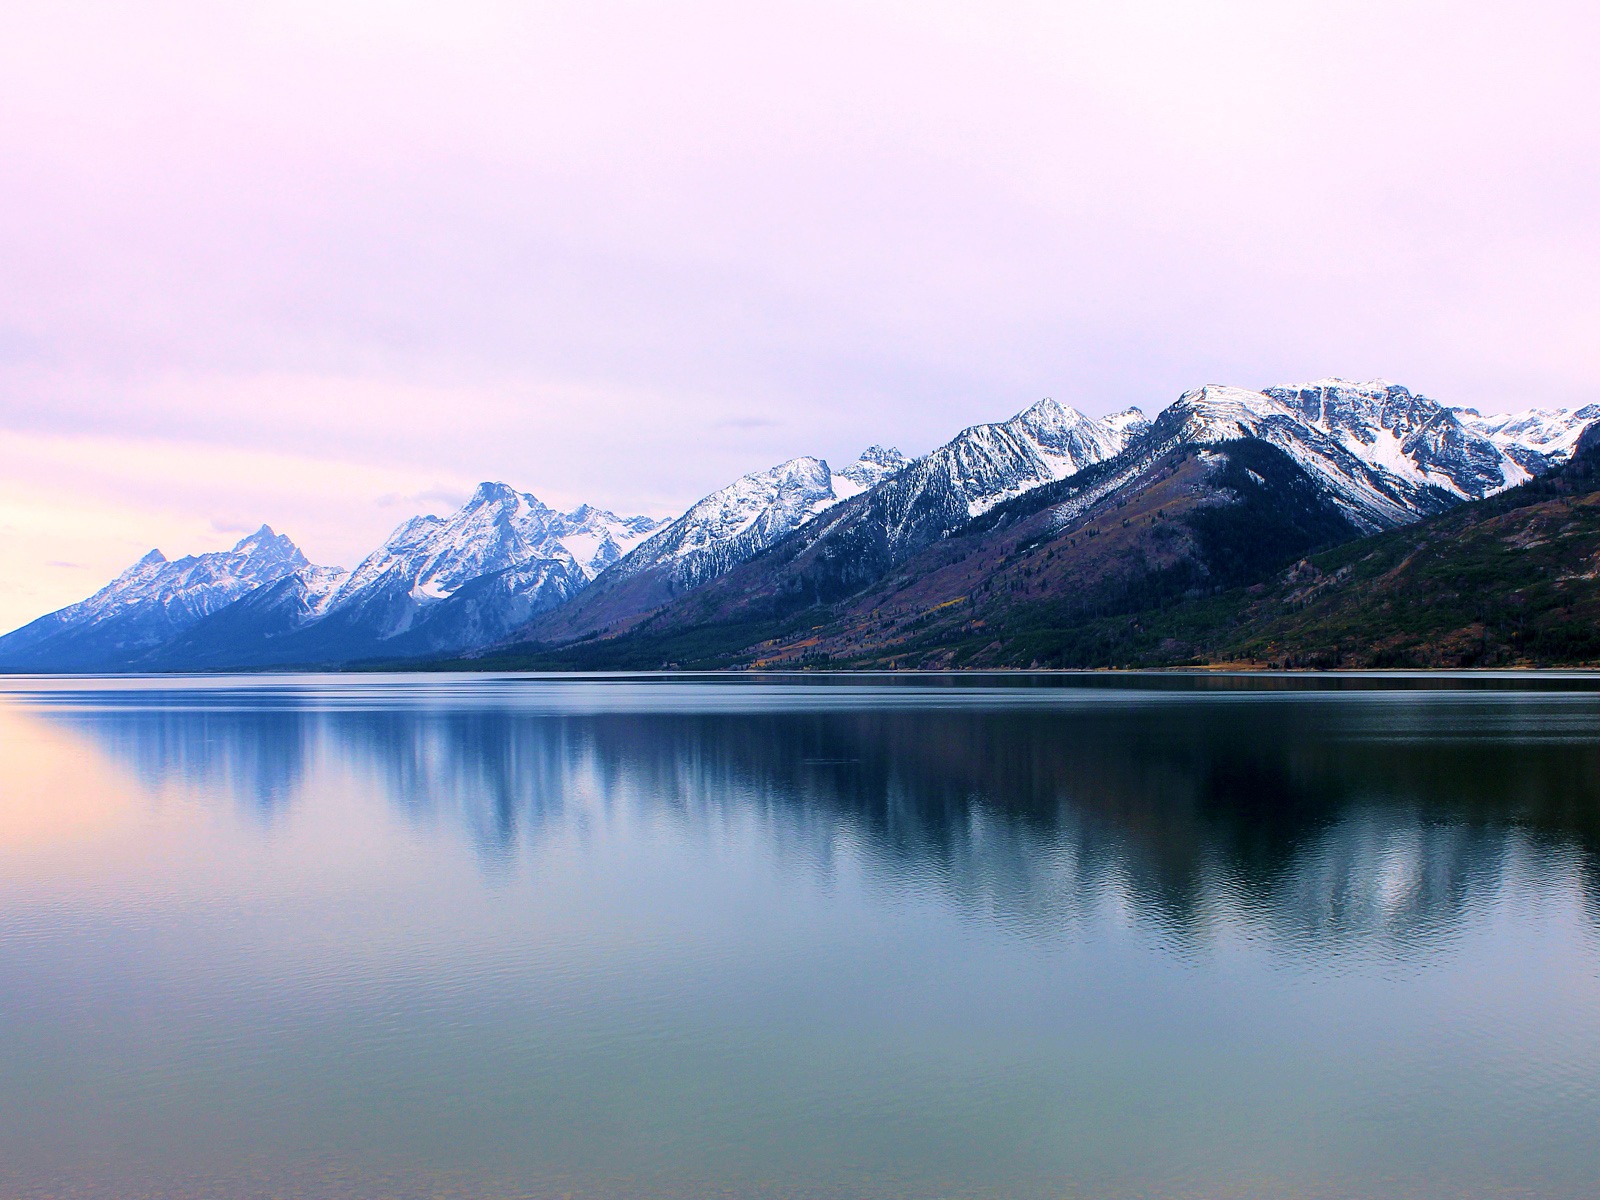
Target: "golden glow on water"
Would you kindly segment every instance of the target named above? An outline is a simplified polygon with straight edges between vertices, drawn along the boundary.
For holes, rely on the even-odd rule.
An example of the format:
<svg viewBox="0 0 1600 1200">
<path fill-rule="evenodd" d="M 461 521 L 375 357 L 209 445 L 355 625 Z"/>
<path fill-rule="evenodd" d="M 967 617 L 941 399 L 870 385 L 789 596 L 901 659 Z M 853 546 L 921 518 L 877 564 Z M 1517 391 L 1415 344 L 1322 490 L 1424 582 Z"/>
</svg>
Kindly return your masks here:
<svg viewBox="0 0 1600 1200">
<path fill-rule="evenodd" d="M 50 848 L 113 841 L 142 818 L 147 802 L 134 782 L 86 738 L 36 720 L 13 708 L 0 708 L 0 751 L 6 768 L 0 790 L 0 850 L 13 865 L 25 855 L 46 853 Z"/>
</svg>

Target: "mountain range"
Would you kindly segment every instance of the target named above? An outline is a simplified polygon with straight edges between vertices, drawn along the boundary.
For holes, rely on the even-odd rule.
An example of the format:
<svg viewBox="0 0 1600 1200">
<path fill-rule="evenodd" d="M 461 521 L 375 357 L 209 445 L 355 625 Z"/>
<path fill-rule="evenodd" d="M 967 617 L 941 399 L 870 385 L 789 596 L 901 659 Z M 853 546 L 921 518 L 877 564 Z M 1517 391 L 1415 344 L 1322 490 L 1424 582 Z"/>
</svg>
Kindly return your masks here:
<svg viewBox="0 0 1600 1200">
<path fill-rule="evenodd" d="M 1226 650 L 1215 637 L 1130 638 L 1119 619 L 1205 606 L 1239 588 L 1279 586 L 1277 573 L 1325 552 L 1455 520 L 1573 468 L 1600 406 L 1491 415 L 1450 408 L 1395 384 L 1330 379 L 1257 391 L 1212 385 L 1186 393 L 1150 420 L 1137 408 L 1095 419 L 1047 399 L 1003 422 L 971 426 L 919 459 L 876 445 L 838 472 L 821 458 L 801 457 L 739 478 L 667 521 L 582 506 L 564 514 L 503 483 L 486 483 L 453 515 L 412 517 L 352 570 L 312 565 L 292 542 L 265 526 L 226 551 L 169 561 L 154 550 L 93 596 L 0 637 L 0 671 L 150 671 L 453 662 L 463 666 L 654 667 L 665 665 L 1076 665 L 1184 661 Z"/>
</svg>

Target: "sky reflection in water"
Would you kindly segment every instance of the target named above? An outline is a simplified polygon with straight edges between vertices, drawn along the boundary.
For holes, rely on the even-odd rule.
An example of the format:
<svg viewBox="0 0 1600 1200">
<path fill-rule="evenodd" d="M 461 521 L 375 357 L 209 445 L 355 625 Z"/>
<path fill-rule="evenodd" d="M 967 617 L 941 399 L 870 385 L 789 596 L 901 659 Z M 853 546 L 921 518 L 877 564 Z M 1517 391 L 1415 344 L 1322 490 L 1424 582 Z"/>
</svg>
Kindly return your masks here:
<svg viewBox="0 0 1600 1200">
<path fill-rule="evenodd" d="M 16 681 L 0 715 L 8 794 L 0 821 L 0 1189 L 9 1195 L 1148 1196 L 1592 1196 L 1600 1168 L 1600 694 L 1581 679 L 1421 688 L 1413 682 L 1167 680 L 498 680 L 482 678 Z"/>
</svg>

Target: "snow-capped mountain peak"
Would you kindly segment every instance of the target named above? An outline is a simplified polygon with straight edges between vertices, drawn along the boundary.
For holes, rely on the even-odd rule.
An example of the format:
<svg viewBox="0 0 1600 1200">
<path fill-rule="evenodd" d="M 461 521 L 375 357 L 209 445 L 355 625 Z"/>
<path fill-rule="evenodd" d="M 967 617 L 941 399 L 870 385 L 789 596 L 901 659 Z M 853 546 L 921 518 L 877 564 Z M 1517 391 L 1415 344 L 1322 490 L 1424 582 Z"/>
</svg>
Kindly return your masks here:
<svg viewBox="0 0 1600 1200">
<path fill-rule="evenodd" d="M 1536 474 L 1549 469 L 1570 457 L 1579 438 L 1587 427 L 1600 419 L 1600 404 L 1591 404 L 1576 409 L 1532 408 L 1505 414 L 1483 414 L 1472 408 L 1457 408 L 1453 411 L 1462 424 L 1485 436 L 1530 474 Z"/>
<path fill-rule="evenodd" d="M 99 592 L 65 611 L 93 620 L 128 607 L 151 602 L 208 611 L 254 587 L 309 565 L 294 541 L 264 525 L 239 540 L 232 549 L 168 560 L 158 548 L 151 550 Z"/>
<path fill-rule="evenodd" d="M 1150 422 L 1142 410 L 1135 406 L 1106 415 L 1099 420 L 1101 424 L 1122 438 L 1124 443 L 1149 427 Z"/>
<path fill-rule="evenodd" d="M 264 524 L 255 531 L 241 538 L 230 553 L 234 557 L 259 563 L 295 560 L 304 563 L 304 558 L 298 547 L 287 537 L 275 533 L 269 525 Z"/>
<path fill-rule="evenodd" d="M 646 516 L 624 518 L 587 504 L 564 514 L 501 481 L 481 483 L 458 510 L 443 516 L 424 514 L 403 521 L 382 545 L 352 571 L 306 565 L 184 634 L 158 663 L 181 662 L 303 663 L 455 651 L 487 642 L 580 592 L 595 575 L 662 524 Z"/>
<path fill-rule="evenodd" d="M 1068 477 L 1084 467 L 1117 454 L 1148 426 L 1136 409 L 1119 414 L 1116 422 L 1098 421 L 1046 397 L 1005 422 L 971 426 L 915 464 L 916 471 L 927 476 L 926 484 L 913 484 L 919 491 L 928 487 L 963 504 L 968 516 L 976 516 L 1003 501 L 1040 485 Z"/>
<path fill-rule="evenodd" d="M 668 587 L 679 591 L 710 579 L 749 559 L 806 522 L 844 500 L 875 487 L 907 466 L 909 461 L 900 450 L 874 444 L 838 473 L 820 458 L 805 455 L 744 476 L 702 498 L 676 520 L 662 528 L 619 563 L 610 576 L 610 586 L 651 573 L 662 573 Z"/>
<path fill-rule="evenodd" d="M 169 560 L 158 550 L 151 550 L 99 591 L 82 601 L 52 613 L 0 639 L 0 658 L 24 669 L 97 669 L 106 655 L 129 657 L 157 644 L 252 591 L 310 565 L 293 541 L 264 525 L 229 549 Z"/>
<path fill-rule="evenodd" d="M 537 563 L 563 564 L 577 574 L 579 584 L 618 559 L 660 524 L 647 517 L 622 518 L 587 504 L 563 515 L 536 498 L 499 481 L 482 482 L 463 506 L 447 517 L 422 515 L 402 523 L 386 541 L 351 572 L 324 606 L 329 613 L 355 607 L 371 612 L 383 609 L 381 638 L 409 629 L 422 609 L 451 597 L 464 585 L 478 578 Z"/>
<path fill-rule="evenodd" d="M 910 460 L 899 449 L 875 444 L 866 449 L 848 466 L 832 473 L 832 487 L 836 500 L 843 500 L 877 485 L 906 466 Z"/>
<path fill-rule="evenodd" d="M 1358 392 L 1377 398 L 1400 387 L 1388 379 L 1378 378 L 1367 380 L 1351 380 L 1341 377 L 1331 376 L 1321 378 L 1297 385 L 1289 385 L 1293 390 L 1302 391 L 1345 392 Z"/>
<path fill-rule="evenodd" d="M 528 504 L 533 506 L 544 507 L 536 498 L 518 492 L 509 485 L 501 481 L 483 481 L 478 485 L 473 494 L 462 507 L 469 510 L 499 503 Z"/>
<path fill-rule="evenodd" d="M 1478 498 L 1527 479 L 1529 474 L 1484 436 L 1462 424 L 1451 410 L 1427 397 L 1385 380 L 1358 382 L 1328 379 L 1302 385 L 1268 389 L 1267 393 L 1368 464 L 1418 486 L 1439 488 L 1462 499 Z"/>
<path fill-rule="evenodd" d="M 1080 426 L 1089 420 L 1081 412 L 1069 405 L 1063 405 L 1050 397 L 1044 397 L 1011 418 L 1014 422 L 1039 434 L 1046 431 L 1070 429 Z"/>
<path fill-rule="evenodd" d="M 971 426 L 919 460 L 876 444 L 837 472 L 821 459 L 804 455 L 742 477 L 704 497 L 675 521 L 621 516 L 585 503 L 565 513 L 501 481 L 483 482 L 453 513 L 407 519 L 354 570 L 312 566 L 291 541 L 264 525 L 227 550 L 172 560 L 153 549 L 91 597 L 0 639 L 0 665 L 14 669 L 96 669 L 306 663 L 458 652 L 528 630 L 556 640 L 622 628 L 796 535 L 727 587 L 765 586 L 788 570 L 815 572 L 811 601 L 860 585 L 1010 499 L 1101 463 L 1071 503 L 1114 499 L 1154 464 L 1215 442 L 1259 438 L 1287 454 L 1359 530 L 1390 528 L 1517 483 L 1566 459 L 1585 430 L 1600 420 L 1600 406 L 1494 415 L 1448 408 L 1389 381 L 1327 379 L 1259 390 L 1211 385 L 1185 393 L 1151 422 L 1137 407 L 1096 418 L 1046 397 L 1004 421 Z"/>
<path fill-rule="evenodd" d="M 1196 442 L 1229 440 L 1254 435 L 1262 421 L 1293 417 L 1288 409 L 1267 393 L 1226 385 L 1207 385 L 1183 394 L 1163 416 L 1176 412 L 1182 415 L 1184 434 Z"/>
<path fill-rule="evenodd" d="M 667 525 L 669 521 L 645 516 L 620 517 L 609 511 L 584 504 L 569 513 L 552 516 L 549 528 L 550 535 L 567 551 L 585 577 L 591 579 L 629 553 L 655 532 Z"/>
<path fill-rule="evenodd" d="M 1481 498 L 1528 478 L 1525 471 L 1486 438 L 1463 425 L 1450 410 L 1432 400 L 1386 381 L 1319 380 L 1309 384 L 1254 390 L 1214 385 L 1188 392 L 1158 417 L 1159 441 L 1216 442 L 1252 437 L 1277 445 L 1309 473 L 1361 529 L 1394 527 L 1468 498 Z"/>
<path fill-rule="evenodd" d="M 742 543 L 769 545 L 777 531 L 796 527 L 823 505 L 835 501 L 832 474 L 825 460 L 805 455 L 744 476 L 701 499 L 677 519 L 655 534 L 619 565 L 620 575 L 626 576 L 671 562 L 686 563 L 685 576 L 697 576 L 712 563 L 698 561 L 708 556 L 720 562 L 728 553 L 742 553 Z M 740 543 L 741 550 L 730 549 Z"/>
</svg>

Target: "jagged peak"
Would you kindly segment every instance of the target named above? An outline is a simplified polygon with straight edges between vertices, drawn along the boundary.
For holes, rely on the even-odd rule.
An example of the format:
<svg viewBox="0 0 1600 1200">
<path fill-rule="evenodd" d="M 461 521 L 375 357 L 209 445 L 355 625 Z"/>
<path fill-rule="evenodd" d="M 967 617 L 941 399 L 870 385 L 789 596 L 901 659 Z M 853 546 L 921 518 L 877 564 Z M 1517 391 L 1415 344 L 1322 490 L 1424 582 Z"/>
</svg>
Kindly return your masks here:
<svg viewBox="0 0 1600 1200">
<path fill-rule="evenodd" d="M 169 560 L 159 549 L 153 548 L 127 568 L 107 586 L 114 588 L 119 584 L 126 583 L 144 575 L 153 573 L 168 565 Z"/>
<path fill-rule="evenodd" d="M 1072 427 L 1085 423 L 1089 420 L 1081 411 L 1070 405 L 1064 405 L 1050 397 L 1045 397 L 1012 418 L 1013 421 L 1030 427 L 1046 426 L 1051 427 Z"/>
<path fill-rule="evenodd" d="M 444 528 L 447 523 L 445 519 L 433 514 L 417 514 L 402 521 L 379 546 L 364 560 L 363 565 L 370 564 L 379 559 L 406 551 Z"/>
<path fill-rule="evenodd" d="M 411 516 L 400 523 L 391 535 L 387 542 L 392 542 L 420 530 L 433 530 L 442 527 L 447 523 L 445 518 L 429 513 L 424 513 Z"/>
<path fill-rule="evenodd" d="M 910 463 L 910 459 L 898 449 L 875 444 L 868 447 L 849 465 L 832 473 L 832 495 L 842 500 L 869 489 L 901 471 Z"/>
<path fill-rule="evenodd" d="M 238 555 L 249 555 L 267 551 L 274 551 L 284 554 L 300 554 L 299 548 L 289 537 L 276 533 L 269 525 L 265 523 L 255 531 L 242 537 L 233 547 L 231 553 Z"/>
<path fill-rule="evenodd" d="M 1459 425 L 1461 418 L 1455 410 L 1406 387 L 1381 379 L 1354 382 L 1340 379 L 1324 379 L 1305 384 L 1264 389 L 1265 393 L 1320 429 L 1346 440 L 1352 437 L 1364 445 L 1371 444 L 1378 428 L 1403 436 L 1423 426 L 1440 422 L 1440 430 Z"/>
<path fill-rule="evenodd" d="M 1593 419 L 1600 416 L 1600 404 L 1593 404 L 1577 407 L 1564 406 L 1530 407 L 1509 411 L 1485 412 L 1476 407 L 1461 405 L 1451 405 L 1445 406 L 1459 416 L 1469 417 L 1484 422 L 1503 424 L 1532 419 L 1539 420 Z"/>
<path fill-rule="evenodd" d="M 538 503 L 535 498 L 519 492 L 510 485 L 500 481 L 485 481 L 480 483 L 464 506 L 461 511 L 471 510 L 497 504 L 516 503 L 526 500 Z"/>
<path fill-rule="evenodd" d="M 298 546 L 286 535 L 278 534 L 267 524 L 244 536 L 228 551 L 213 551 L 197 556 L 191 555 L 175 561 L 178 568 L 197 562 L 213 562 L 226 559 L 272 563 L 281 561 L 304 565 L 308 562 Z M 114 583 L 128 582 L 145 575 L 158 574 L 162 569 L 175 565 L 159 549 L 153 548 L 120 575 Z"/>
<path fill-rule="evenodd" d="M 887 447 L 876 443 L 869 446 L 858 455 L 855 463 L 870 464 L 882 466 L 903 465 L 910 461 L 907 455 L 895 447 Z"/>
</svg>

